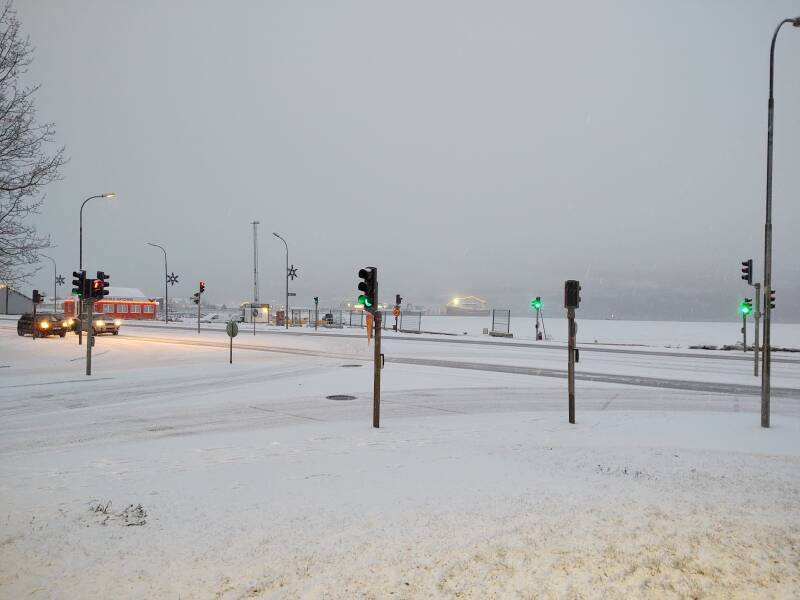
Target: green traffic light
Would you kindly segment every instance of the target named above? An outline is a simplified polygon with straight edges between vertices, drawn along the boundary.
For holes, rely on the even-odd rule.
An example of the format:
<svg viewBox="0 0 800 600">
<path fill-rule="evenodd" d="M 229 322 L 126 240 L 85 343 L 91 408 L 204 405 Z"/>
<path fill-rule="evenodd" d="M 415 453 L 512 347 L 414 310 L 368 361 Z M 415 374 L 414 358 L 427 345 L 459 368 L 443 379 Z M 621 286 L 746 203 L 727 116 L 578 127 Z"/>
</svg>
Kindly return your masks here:
<svg viewBox="0 0 800 600">
<path fill-rule="evenodd" d="M 366 307 L 372 307 L 373 303 L 363 294 L 358 297 L 357 303 Z"/>
<path fill-rule="evenodd" d="M 744 315 L 750 314 L 751 310 L 751 308 L 749 304 L 743 303 L 740 307 L 740 313 Z"/>
<path fill-rule="evenodd" d="M 532 308 L 536 310 L 540 310 L 542 306 L 542 303 L 540 297 L 538 297 L 531 301 L 531 304 Z"/>
</svg>

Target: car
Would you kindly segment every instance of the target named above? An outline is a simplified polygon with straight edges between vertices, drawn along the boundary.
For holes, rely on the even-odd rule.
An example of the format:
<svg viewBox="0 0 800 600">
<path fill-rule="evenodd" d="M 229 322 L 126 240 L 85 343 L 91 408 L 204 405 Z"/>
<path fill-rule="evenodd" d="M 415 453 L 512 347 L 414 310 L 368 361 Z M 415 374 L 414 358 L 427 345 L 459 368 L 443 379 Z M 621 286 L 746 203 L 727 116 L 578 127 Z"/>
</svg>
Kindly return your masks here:
<svg viewBox="0 0 800 600">
<path fill-rule="evenodd" d="M 109 316 L 101 315 L 93 319 L 93 335 L 107 334 L 118 335 L 122 322 L 120 319 L 115 319 Z"/>
<path fill-rule="evenodd" d="M 57 335 L 63 338 L 67 332 L 72 330 L 72 324 L 62 316 L 51 313 L 40 313 L 36 314 L 35 319 L 33 313 L 25 313 L 19 318 L 17 326 L 17 331 L 19 336 L 30 335 L 37 337 L 45 337 L 53 335 Z"/>
</svg>

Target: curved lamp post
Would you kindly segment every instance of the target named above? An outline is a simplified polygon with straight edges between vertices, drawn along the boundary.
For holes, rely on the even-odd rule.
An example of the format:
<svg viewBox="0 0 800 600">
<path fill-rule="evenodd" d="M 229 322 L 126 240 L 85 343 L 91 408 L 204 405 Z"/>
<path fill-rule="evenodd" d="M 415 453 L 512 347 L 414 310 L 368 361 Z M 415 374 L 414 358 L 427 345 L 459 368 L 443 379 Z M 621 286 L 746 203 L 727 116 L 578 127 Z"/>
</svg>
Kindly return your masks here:
<svg viewBox="0 0 800 600">
<path fill-rule="evenodd" d="M 762 362 L 761 411 L 761 427 L 770 427 L 770 356 L 771 352 L 770 325 L 770 313 L 772 254 L 772 181 L 773 159 L 773 126 L 774 104 L 773 86 L 774 78 L 774 55 L 777 36 L 783 25 L 790 23 L 795 27 L 800 28 L 800 16 L 782 20 L 778 25 L 773 35 L 770 50 L 769 85 L 768 117 L 767 160 L 765 238 L 763 294 L 765 294 L 764 303 L 764 330 Z"/>
<path fill-rule="evenodd" d="M 80 222 L 79 245 L 79 270 L 83 270 L 82 267 L 82 231 L 83 233 L 82 218 L 83 208 L 88 201 L 95 198 L 115 198 L 116 194 L 112 192 L 99 195 L 92 196 L 85 199 L 81 205 L 80 210 Z"/>
<path fill-rule="evenodd" d="M 54 286 L 53 303 L 53 307 L 54 313 L 57 312 L 57 266 L 55 260 L 49 256 L 42 254 L 39 255 L 49 260 L 53 263 L 54 271 Z"/>
<path fill-rule="evenodd" d="M 284 243 L 286 250 L 286 269 L 285 273 L 286 281 L 286 293 L 285 316 L 285 323 L 286 329 L 288 329 L 289 315 L 289 270 L 288 249 L 288 245 L 285 239 L 278 234 L 273 232 L 273 235 L 278 238 Z"/>
<path fill-rule="evenodd" d="M 167 254 L 165 249 L 160 245 L 148 242 L 147 245 L 153 246 L 161 249 L 164 255 L 165 280 L 165 297 L 164 314 L 164 318 L 165 324 L 168 324 L 168 277 L 167 258 Z"/>
</svg>

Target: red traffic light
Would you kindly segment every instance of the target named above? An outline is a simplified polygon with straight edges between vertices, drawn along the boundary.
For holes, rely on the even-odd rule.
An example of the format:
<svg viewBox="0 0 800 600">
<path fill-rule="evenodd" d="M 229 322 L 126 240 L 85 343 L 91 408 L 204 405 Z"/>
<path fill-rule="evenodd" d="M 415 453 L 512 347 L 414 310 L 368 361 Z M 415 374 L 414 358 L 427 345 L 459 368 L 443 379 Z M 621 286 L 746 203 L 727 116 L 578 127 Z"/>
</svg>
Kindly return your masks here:
<svg viewBox="0 0 800 600">
<path fill-rule="evenodd" d="M 200 281 L 200 285 L 199 289 L 200 293 L 203 293 L 205 291 L 206 285 L 204 281 Z"/>
</svg>

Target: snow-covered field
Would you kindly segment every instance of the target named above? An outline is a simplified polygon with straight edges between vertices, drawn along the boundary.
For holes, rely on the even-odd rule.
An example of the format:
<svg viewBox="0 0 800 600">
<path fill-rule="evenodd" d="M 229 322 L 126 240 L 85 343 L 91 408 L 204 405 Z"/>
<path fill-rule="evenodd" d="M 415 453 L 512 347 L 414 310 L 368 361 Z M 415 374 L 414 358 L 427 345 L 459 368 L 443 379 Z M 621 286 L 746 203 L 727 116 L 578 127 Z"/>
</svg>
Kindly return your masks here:
<svg viewBox="0 0 800 600">
<path fill-rule="evenodd" d="M 98 338 L 92 378 L 83 376 L 83 350 L 72 337 L 31 341 L 0 325 L 0 598 L 793 598 L 800 597 L 800 362 L 775 363 L 774 385 L 799 392 L 773 398 L 772 429 L 759 428 L 759 398 L 747 388 L 758 383 L 745 359 L 680 356 L 582 352 L 579 370 L 729 384 L 742 391 L 727 393 L 578 381 L 578 424 L 566 423 L 566 383 L 562 379 L 488 370 L 480 365 L 564 367 L 563 350 L 385 339 L 387 358 L 463 360 L 477 369 L 387 362 L 383 375 L 382 428 L 371 428 L 371 352 L 362 338 L 268 334 L 238 336 L 231 366 L 221 334 L 130 327 L 121 336 Z M 351 394 L 354 400 L 328 400 L 331 394 Z"/>
</svg>

